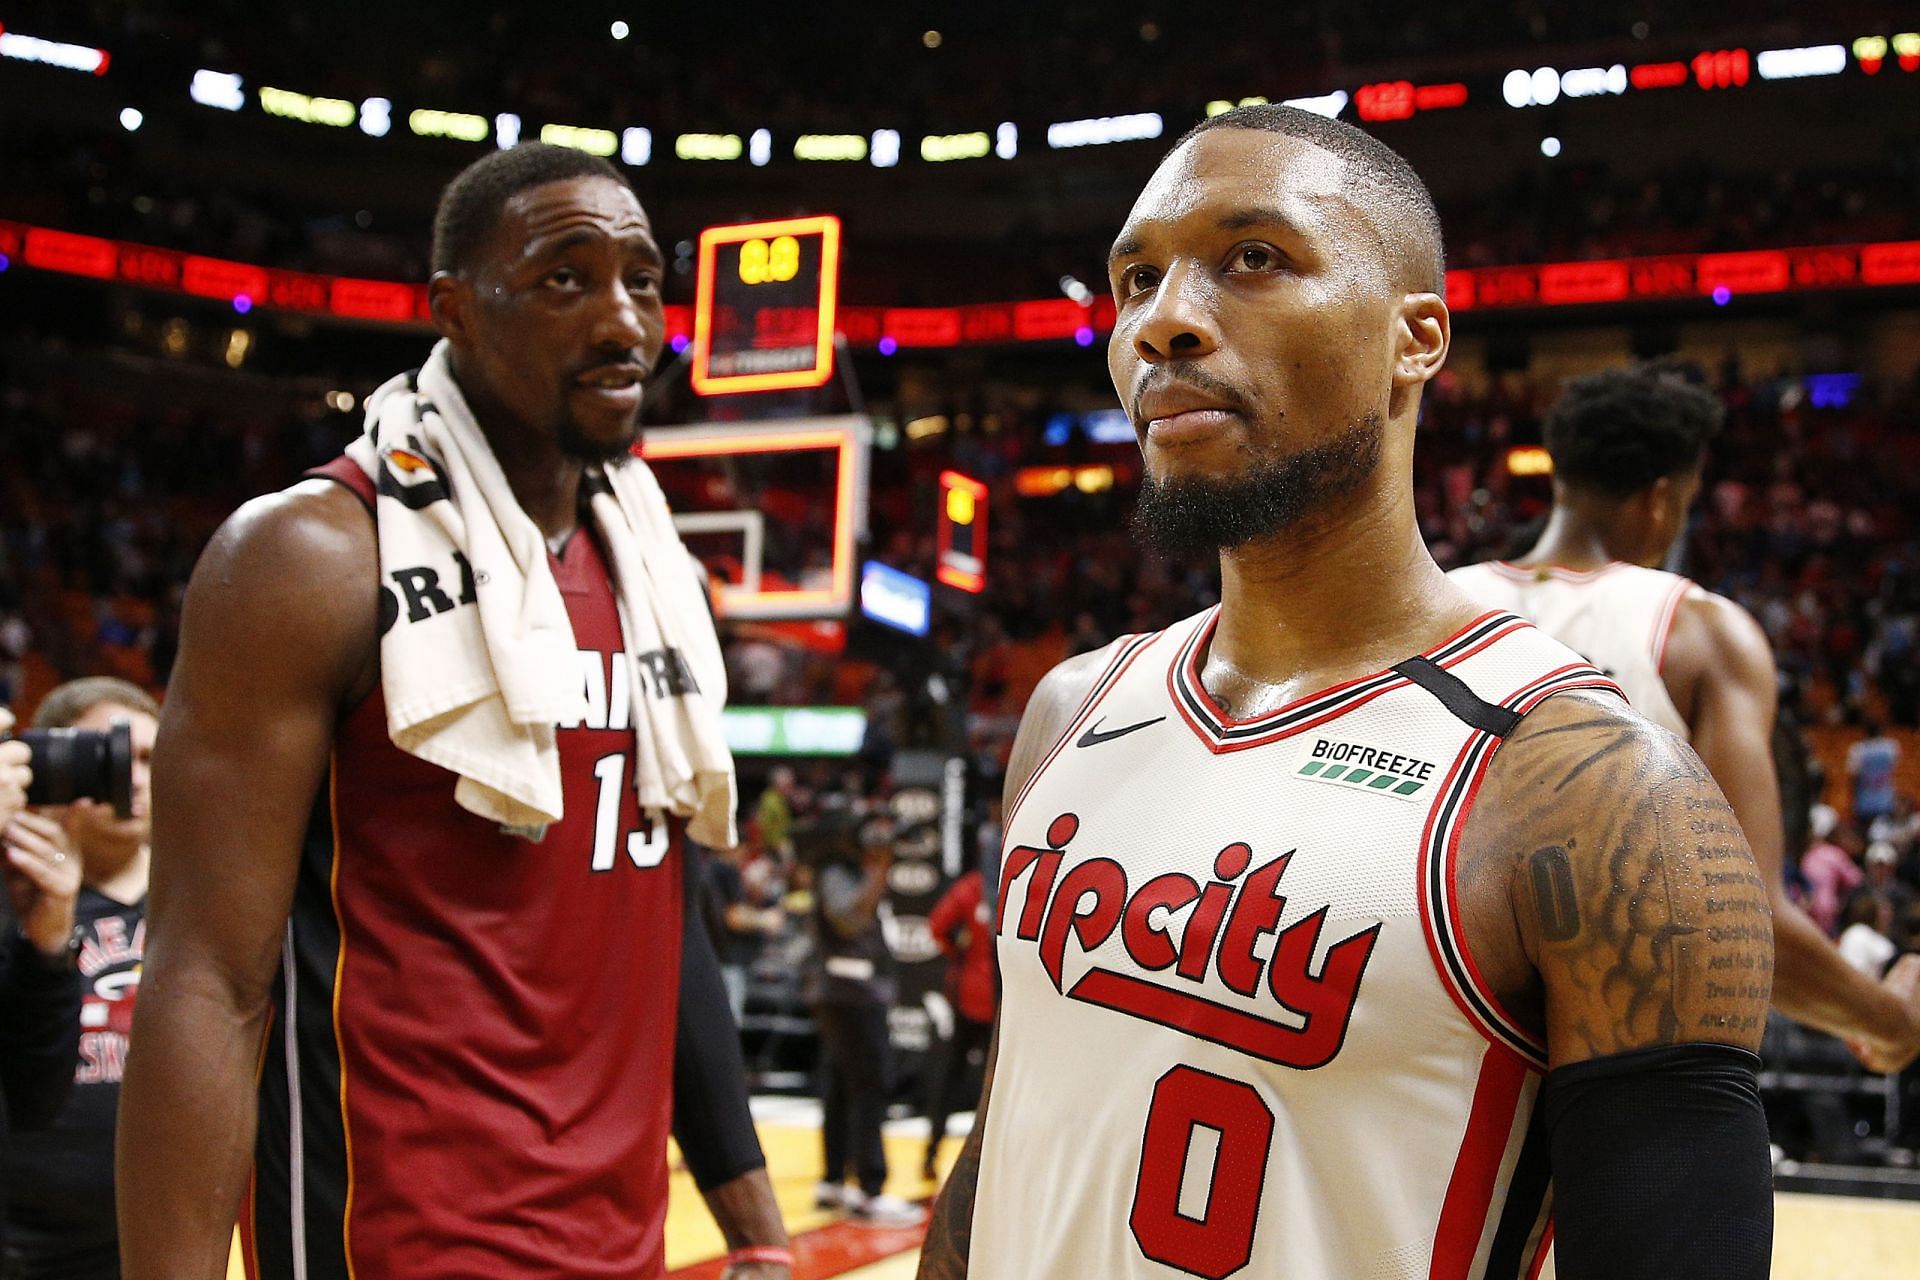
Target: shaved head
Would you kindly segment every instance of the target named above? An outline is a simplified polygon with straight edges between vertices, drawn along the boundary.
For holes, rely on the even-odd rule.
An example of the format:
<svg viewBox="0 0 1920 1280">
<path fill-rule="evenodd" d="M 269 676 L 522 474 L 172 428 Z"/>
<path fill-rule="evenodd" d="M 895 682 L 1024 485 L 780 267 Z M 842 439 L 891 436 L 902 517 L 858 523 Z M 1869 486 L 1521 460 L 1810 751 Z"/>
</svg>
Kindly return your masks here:
<svg viewBox="0 0 1920 1280">
<path fill-rule="evenodd" d="M 1424 182 L 1403 157 L 1361 129 L 1300 109 L 1278 105 L 1262 104 L 1235 108 L 1196 124 L 1178 140 L 1169 155 L 1200 134 L 1219 129 L 1246 129 L 1282 134 L 1308 142 L 1346 161 L 1347 190 L 1372 223 L 1389 266 L 1400 286 L 1410 291 L 1444 294 L 1444 245 L 1439 216 Z"/>
</svg>

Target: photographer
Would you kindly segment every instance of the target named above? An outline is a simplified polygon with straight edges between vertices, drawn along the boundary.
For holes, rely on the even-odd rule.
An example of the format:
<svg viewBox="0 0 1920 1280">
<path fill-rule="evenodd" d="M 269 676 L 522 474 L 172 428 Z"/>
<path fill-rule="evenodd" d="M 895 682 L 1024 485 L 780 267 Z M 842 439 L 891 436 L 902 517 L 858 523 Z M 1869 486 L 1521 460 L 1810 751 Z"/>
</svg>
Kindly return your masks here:
<svg viewBox="0 0 1920 1280">
<path fill-rule="evenodd" d="M 0 742 L 0 837 L 10 917 L 0 921 L 0 1085 L 5 1105 L 0 1110 L 0 1155 L 8 1150 L 8 1125 L 23 1130 L 43 1127 L 53 1120 L 72 1085 L 79 1030 L 80 980 L 72 958 L 71 942 L 80 872 L 78 859 L 68 855 L 59 825 L 24 808 L 31 777 L 28 747 L 20 742 Z M 0 735 L 12 729 L 12 713 L 0 708 Z"/>
<path fill-rule="evenodd" d="M 917 1207 L 882 1193 L 888 1171 L 881 1132 L 893 1080 L 888 1014 L 897 987 L 881 920 L 888 872 L 892 864 L 892 830 L 888 818 L 876 816 L 864 821 L 850 809 L 827 813 L 794 834 L 796 849 L 817 869 L 813 922 L 817 963 L 813 978 L 813 1001 L 822 1054 L 823 1139 L 826 1169 L 815 1196 L 819 1207 L 844 1207 L 855 1220 L 886 1226 L 915 1225 L 924 1217 Z M 844 1184 L 849 1172 L 857 1178 L 857 1187 Z"/>
<path fill-rule="evenodd" d="M 6 1158 L 8 1249 L 20 1280 L 118 1280 L 120 1269 L 113 1177 L 116 1112 L 143 956 L 150 855 L 150 759 L 160 708 L 144 690 L 123 680 L 100 677 L 72 681 L 51 691 L 36 712 L 35 728 L 104 731 L 126 721 L 132 746 L 130 816 L 121 819 L 109 804 L 82 798 L 56 811 L 67 851 L 77 860 L 82 884 L 74 907 L 83 1003 L 74 1021 L 81 1037 L 73 1090 L 49 1129 L 17 1138 Z"/>
</svg>

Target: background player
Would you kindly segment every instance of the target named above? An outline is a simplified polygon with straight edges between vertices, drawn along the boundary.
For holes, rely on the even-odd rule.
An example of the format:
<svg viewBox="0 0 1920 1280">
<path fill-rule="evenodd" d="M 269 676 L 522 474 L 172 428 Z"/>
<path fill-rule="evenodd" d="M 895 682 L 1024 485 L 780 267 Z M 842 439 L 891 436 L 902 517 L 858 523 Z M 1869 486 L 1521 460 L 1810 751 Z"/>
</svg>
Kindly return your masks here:
<svg viewBox="0 0 1920 1280">
<path fill-rule="evenodd" d="M 1554 508 L 1536 546 L 1516 562 L 1488 562 L 1453 570 L 1452 579 L 1475 598 L 1527 617 L 1611 674 L 1642 714 L 1691 742 L 1731 802 L 1768 885 L 1775 930 L 1774 1006 L 1796 1020 L 1849 1040 L 1863 1061 L 1877 1071 L 1896 1071 L 1920 1055 L 1920 956 L 1908 956 L 1879 984 L 1846 963 L 1832 939 L 1784 892 L 1781 803 L 1770 749 L 1778 684 L 1771 649 L 1759 624 L 1739 605 L 1662 569 L 1686 525 L 1686 514 L 1699 489 L 1707 441 L 1718 431 L 1724 410 L 1711 394 L 1650 370 L 1605 370 L 1571 380 L 1543 423 L 1544 441 L 1553 461 Z"/>
<path fill-rule="evenodd" d="M 983 1115 L 937 1209 L 921 1276 L 1236 1274 L 1533 1275 L 1552 1235 L 1542 1203 L 1550 1173 L 1563 1277 L 1764 1276 L 1771 1216 L 1765 1125 L 1754 1080 L 1771 960 L 1765 896 L 1724 800 L 1690 751 L 1609 696 L 1564 692 L 1606 680 L 1537 630 L 1469 602 L 1430 561 L 1413 518 L 1411 451 L 1422 385 L 1442 368 L 1449 342 L 1437 218 L 1406 162 L 1360 132 L 1289 108 L 1251 107 L 1213 117 L 1174 147 L 1136 202 L 1109 260 L 1118 316 L 1108 363 L 1146 459 L 1139 524 L 1158 548 L 1221 554 L 1219 610 L 1060 666 L 1029 707 L 1010 768 L 1000 926 L 1003 1013 Z M 1424 867 L 1419 902 L 1407 866 Z"/>
<path fill-rule="evenodd" d="M 351 462 L 237 512 L 196 567 L 155 759 L 156 824 L 151 947 L 123 1110 L 120 1177 L 125 1274 L 136 1279 L 222 1275 L 243 1190 L 250 1273 L 340 1278 L 351 1274 L 624 1277 L 661 1275 L 670 1073 L 682 1084 L 679 1131 L 730 1244 L 767 1250 L 738 1256 L 735 1276 L 784 1277 L 784 1235 L 747 1117 L 737 1045 L 714 958 L 691 906 L 700 878 L 682 864 L 679 821 L 656 853 L 631 786 L 597 793 L 607 774 L 635 778 L 644 749 L 614 696 L 555 733 L 565 810 L 536 843 L 455 805 L 455 775 L 399 750 L 387 736 L 382 637 L 388 627 L 456 622 L 410 604 L 407 621 L 381 616 L 380 575 L 430 598 L 414 570 L 383 564 L 370 480 Z M 602 160 L 536 145 L 482 158 L 446 188 L 436 222 L 432 308 L 451 355 L 443 416 L 463 398 L 517 505 L 536 526 L 587 677 L 619 685 L 637 600 L 622 619 L 588 496 L 635 441 L 641 383 L 662 350 L 661 253 L 633 190 Z M 452 492 L 467 521 L 483 518 L 474 492 Z M 675 1045 L 706 1055 L 675 1073 Z"/>
</svg>

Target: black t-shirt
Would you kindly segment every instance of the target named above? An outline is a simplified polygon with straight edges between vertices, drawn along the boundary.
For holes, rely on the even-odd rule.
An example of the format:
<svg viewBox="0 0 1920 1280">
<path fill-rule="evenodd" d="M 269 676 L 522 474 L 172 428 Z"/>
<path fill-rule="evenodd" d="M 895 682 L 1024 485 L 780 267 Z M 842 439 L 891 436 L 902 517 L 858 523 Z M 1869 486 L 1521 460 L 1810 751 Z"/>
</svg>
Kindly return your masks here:
<svg viewBox="0 0 1920 1280">
<path fill-rule="evenodd" d="M 114 1148 L 115 1120 L 145 940 L 145 900 L 129 906 L 83 886 L 75 908 L 82 944 L 78 960 L 83 986 L 79 1057 L 73 1091 L 50 1129 L 14 1135 L 7 1155 L 9 1250 L 18 1256 L 25 1278 L 119 1276 L 114 1196 Z"/>
</svg>

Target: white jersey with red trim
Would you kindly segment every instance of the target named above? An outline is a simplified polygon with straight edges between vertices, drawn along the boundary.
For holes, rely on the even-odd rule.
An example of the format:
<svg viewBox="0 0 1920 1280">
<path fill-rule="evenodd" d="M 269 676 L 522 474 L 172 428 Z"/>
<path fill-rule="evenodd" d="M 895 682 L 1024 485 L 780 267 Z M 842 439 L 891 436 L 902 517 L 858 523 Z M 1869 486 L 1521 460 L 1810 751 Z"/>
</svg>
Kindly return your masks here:
<svg viewBox="0 0 1920 1280">
<path fill-rule="evenodd" d="M 1568 688 L 1618 689 L 1577 655 L 1514 615 L 1490 612 L 1427 653 L 1248 720 L 1232 720 L 1210 698 L 1197 676 L 1217 609 L 1153 635 L 1125 638 L 1009 814 L 996 928 L 1004 995 L 971 1242 L 971 1273 L 1003 1280 L 1258 1276 L 1321 1280 L 1505 1280 L 1538 1276 L 1550 1246 L 1545 1136 L 1532 1124 L 1545 1050 L 1479 983 L 1454 908 L 1453 862 L 1472 801 L 1498 745 L 1533 705 Z"/>
<path fill-rule="evenodd" d="M 1523 616 L 1613 677 L 1637 711 L 1686 740 L 1691 735 L 1660 674 L 1667 642 L 1679 604 L 1692 591 L 1700 590 L 1689 578 L 1615 561 L 1595 571 L 1581 572 L 1550 566 L 1524 566 L 1495 561 L 1458 568 L 1447 575 L 1476 601 Z"/>
</svg>

